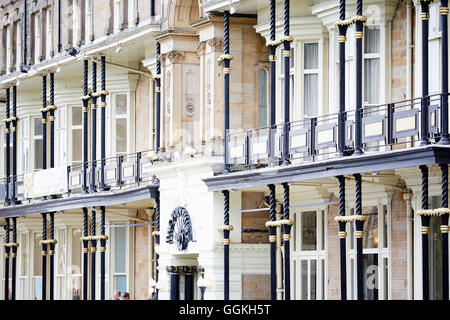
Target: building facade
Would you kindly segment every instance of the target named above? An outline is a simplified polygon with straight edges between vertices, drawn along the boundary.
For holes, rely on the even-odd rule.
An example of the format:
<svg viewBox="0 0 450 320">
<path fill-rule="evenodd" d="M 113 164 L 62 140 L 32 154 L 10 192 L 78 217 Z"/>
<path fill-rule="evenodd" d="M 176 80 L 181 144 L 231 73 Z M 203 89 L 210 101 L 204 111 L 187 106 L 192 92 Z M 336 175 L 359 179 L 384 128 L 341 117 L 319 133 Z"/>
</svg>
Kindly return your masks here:
<svg viewBox="0 0 450 320">
<path fill-rule="evenodd" d="M 0 94 L 4 107 L 0 108 L 0 141 L 4 141 L 0 161 L 0 217 L 4 228 L 0 232 L 2 277 L 0 299 L 111 299 L 115 290 L 128 291 L 133 299 L 271 299 L 314 300 L 337 299 L 448 299 L 448 142 L 448 1 L 414 0 L 95 0 L 6 0 L 1 3 Z"/>
</svg>

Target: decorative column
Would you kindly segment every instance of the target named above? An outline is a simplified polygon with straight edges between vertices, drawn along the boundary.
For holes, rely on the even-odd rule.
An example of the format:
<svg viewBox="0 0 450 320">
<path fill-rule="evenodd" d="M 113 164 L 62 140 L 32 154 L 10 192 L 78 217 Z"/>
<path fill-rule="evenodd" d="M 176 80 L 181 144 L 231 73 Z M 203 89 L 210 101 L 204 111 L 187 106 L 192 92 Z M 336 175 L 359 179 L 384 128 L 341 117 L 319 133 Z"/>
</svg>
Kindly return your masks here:
<svg viewBox="0 0 450 320">
<path fill-rule="evenodd" d="M 346 271 L 347 273 L 346 264 L 346 253 L 347 255 L 346 246 L 346 239 L 347 235 L 346 228 L 346 224 L 348 220 L 346 216 L 345 209 L 345 176 L 338 176 L 339 188 L 339 216 L 335 218 L 339 225 L 339 231 L 340 253 L 340 267 L 341 289 L 341 300 L 347 300 L 347 282 Z"/>
<path fill-rule="evenodd" d="M 270 161 L 270 165 L 273 166 L 274 164 L 273 162 L 275 154 L 275 142 L 276 120 L 276 61 L 277 59 L 276 54 L 276 50 L 280 43 L 279 41 L 276 41 L 276 0 L 270 0 L 270 40 L 266 44 L 269 48 L 270 54 L 269 58 L 270 64 L 270 131 L 270 155 L 269 153 Z M 272 295 L 272 299 L 274 300 L 277 298 Z"/>
<path fill-rule="evenodd" d="M 155 100 L 156 100 L 155 121 L 156 126 L 155 130 L 156 150 L 157 154 L 160 149 L 161 135 L 161 93 L 161 72 L 160 49 L 160 44 L 158 41 L 156 44 L 156 75 L 154 78 L 156 82 L 155 95 L 156 95 Z"/>
<path fill-rule="evenodd" d="M 430 219 L 430 213 L 428 210 L 428 168 L 425 164 L 419 167 L 421 171 L 422 175 L 422 191 L 421 202 L 422 210 L 419 210 L 418 213 L 421 217 L 422 248 L 422 280 L 423 296 L 423 300 L 429 300 L 429 268 L 428 261 L 429 263 L 428 250 L 428 239 Z"/>
<path fill-rule="evenodd" d="M 284 295 L 285 293 L 285 300 L 290 300 L 290 237 L 291 239 L 290 232 L 291 226 L 293 225 L 293 221 L 290 218 L 290 208 L 289 210 L 290 202 L 289 196 L 290 190 L 288 183 L 282 183 L 284 193 L 283 206 L 283 220 L 280 222 L 283 227 L 283 233 L 284 257 L 284 279 L 285 287 L 284 285 L 285 290 Z"/>
<path fill-rule="evenodd" d="M 83 81 L 83 96 L 81 97 L 83 104 L 83 180 L 82 193 L 88 193 L 88 179 L 87 175 L 88 165 L 88 107 L 89 101 L 91 97 L 88 93 L 88 60 L 84 60 Z"/>
<path fill-rule="evenodd" d="M 274 184 L 268 185 L 269 189 L 270 209 L 269 211 L 270 215 L 270 221 L 266 222 L 266 225 L 269 229 L 270 256 L 270 260 L 271 290 L 270 289 L 271 295 L 271 300 L 277 300 L 277 296 L 276 292 L 277 286 L 276 258 L 276 250 L 277 238 L 276 231 L 278 225 L 276 219 L 277 221 L 276 214 L 276 188 Z"/>
<path fill-rule="evenodd" d="M 357 0 L 356 7 L 356 16 L 352 19 L 355 24 L 356 60 L 356 93 L 355 136 L 355 155 L 359 155 L 363 154 L 362 147 L 362 122 L 363 112 L 362 107 L 363 103 L 362 86 L 362 73 L 363 49 L 364 23 L 368 19 L 363 15 L 363 5 L 362 0 Z"/>
<path fill-rule="evenodd" d="M 49 244 L 49 253 L 48 251 L 49 257 L 50 269 L 49 294 L 49 298 L 50 300 L 54 300 L 54 261 L 55 249 L 55 245 L 57 241 L 54 236 L 54 212 L 50 212 L 49 215 L 49 231 L 50 235 Z"/>
<path fill-rule="evenodd" d="M 44 74 L 44 76 L 42 76 L 42 107 L 40 110 L 42 114 L 42 168 L 43 170 L 47 169 L 47 114 L 48 110 L 47 105 L 47 78 Z M 44 196 L 43 198 L 45 199 L 48 197 Z"/>
<path fill-rule="evenodd" d="M 104 170 L 106 163 L 106 109 L 107 105 L 106 100 L 106 96 L 110 94 L 106 89 L 106 67 L 105 56 L 101 56 L 101 91 L 99 92 L 101 101 L 101 145 L 100 156 L 101 160 L 100 177 L 100 190 L 103 191 L 111 189 L 105 185 L 105 170 Z"/>
<path fill-rule="evenodd" d="M 225 10 L 224 15 L 224 53 L 220 58 L 219 56 L 218 62 L 223 62 L 224 66 L 224 130 L 224 173 L 230 173 L 230 167 L 228 163 L 228 137 L 230 126 L 230 67 L 230 63 L 233 57 L 230 53 L 229 20 L 230 12 Z"/>
<path fill-rule="evenodd" d="M 183 300 L 194 300 L 194 275 L 195 267 L 186 267 L 185 270 L 185 299 Z"/>
<path fill-rule="evenodd" d="M 284 37 L 282 37 L 280 41 L 284 44 L 284 49 L 283 53 L 284 59 L 284 113 L 283 136 L 283 156 L 282 165 L 290 165 L 289 152 L 289 148 L 290 117 L 290 67 L 291 47 L 291 43 L 294 39 L 290 35 L 290 0 L 284 0 Z M 290 293 L 284 293 L 288 295 Z"/>
<path fill-rule="evenodd" d="M 224 300 L 229 300 L 229 253 L 230 237 L 230 233 L 233 229 L 233 226 L 229 224 L 229 215 L 230 199 L 230 195 L 229 190 L 223 190 L 222 192 L 224 196 L 224 225 L 218 228 L 218 230 L 223 232 L 224 236 L 223 242 L 224 250 Z"/>
<path fill-rule="evenodd" d="M 355 214 L 354 220 L 355 222 L 356 250 L 357 276 L 357 300 L 364 300 L 364 294 L 363 279 L 364 275 L 363 264 L 363 244 L 364 230 L 363 232 L 364 221 L 367 220 L 367 217 L 362 215 L 362 181 L 361 174 L 354 174 L 355 180 L 355 184 L 356 192 L 355 199 L 356 197 Z"/>
<path fill-rule="evenodd" d="M 448 4 L 448 0 L 441 0 L 440 10 L 442 31 L 441 53 L 442 65 L 442 77 L 441 114 L 441 131 L 442 131 L 440 143 L 446 145 L 450 144 L 449 130 L 448 125 L 448 81 L 449 77 L 448 72 L 448 61 L 449 57 L 448 48 L 448 17 L 449 11 Z"/>
<path fill-rule="evenodd" d="M 11 202 L 14 206 L 16 203 L 16 192 L 17 170 L 17 115 L 17 87 L 13 85 L 12 92 L 12 118 L 10 118 L 12 127 L 11 126 L 12 134 L 12 140 L 13 144 L 12 151 L 12 191 Z"/>
<path fill-rule="evenodd" d="M 106 298 L 105 285 L 105 273 L 106 259 L 105 261 L 106 255 L 105 257 L 106 251 L 106 242 L 108 239 L 108 237 L 105 232 L 105 208 L 106 207 L 102 206 L 100 207 L 101 213 L 100 211 L 101 216 L 100 227 L 101 231 L 100 242 L 101 247 L 100 248 L 100 265 L 101 263 L 100 270 L 100 292 L 101 300 L 105 300 Z"/>
<path fill-rule="evenodd" d="M 179 300 L 179 267 L 175 266 L 170 266 L 166 269 L 170 277 L 170 300 Z"/>
<path fill-rule="evenodd" d="M 339 46 L 339 107 L 338 130 L 338 148 L 339 156 L 344 156 L 345 145 L 346 135 L 346 128 L 345 123 L 346 119 L 345 100 L 345 81 L 346 77 L 345 70 L 345 44 L 347 40 L 346 35 L 348 27 L 352 22 L 352 19 L 346 20 L 345 17 L 345 0 L 340 0 L 340 20 L 335 24 L 338 26 L 339 34 L 338 38 Z"/>
<path fill-rule="evenodd" d="M 9 264 L 10 246 L 9 248 L 10 240 L 10 218 L 5 218 L 6 225 L 4 226 L 5 232 L 5 245 L 4 243 L 5 251 L 5 255 L 4 253 L 5 259 L 5 277 L 4 290 L 5 300 L 9 300 Z"/>
<path fill-rule="evenodd" d="M 95 294 L 96 274 L 95 270 L 96 268 L 95 264 L 96 260 L 96 250 L 97 240 L 95 236 L 96 236 L 96 212 L 94 208 L 91 212 L 91 300 L 95 300 Z"/>
<path fill-rule="evenodd" d="M 156 251 L 155 258 L 155 280 L 157 284 L 159 280 L 159 254 L 157 250 L 156 249 L 156 247 L 159 247 L 160 243 L 160 203 L 159 190 L 157 196 L 155 199 L 155 231 L 152 233 L 155 238 L 155 251 Z M 157 287 L 156 289 L 156 295 L 155 299 L 158 300 L 159 289 Z"/>
<path fill-rule="evenodd" d="M 6 185 L 6 189 L 5 204 L 6 206 L 10 204 L 9 186 L 10 180 L 10 88 L 6 88 L 5 108 L 6 110 L 6 119 L 4 120 L 5 124 L 5 146 L 6 144 L 5 159 Z"/>
<path fill-rule="evenodd" d="M 83 300 L 88 300 L 88 261 L 89 245 L 88 224 L 88 212 L 87 208 L 83 208 L 83 236 L 81 239 L 83 243 L 83 250 L 82 248 L 83 256 Z"/>
<path fill-rule="evenodd" d="M 421 114 L 421 141 L 420 146 L 422 146 L 430 144 L 428 135 L 429 133 L 428 127 L 429 121 L 428 109 L 429 101 L 429 71 L 428 67 L 429 53 L 428 47 L 429 27 L 429 5 L 432 0 L 420 0 L 421 6 L 421 15 L 420 15 L 422 23 L 422 83 Z"/>
<path fill-rule="evenodd" d="M 90 192 L 92 193 L 96 192 L 96 167 L 97 151 L 96 147 L 97 137 L 97 96 L 98 98 L 97 89 L 97 64 L 94 60 L 92 63 L 92 91 L 91 95 L 92 97 L 92 101 L 91 110 L 92 108 L 91 119 L 92 128 L 91 135 L 91 158 L 92 158 L 90 171 L 91 175 L 91 181 Z"/>
<path fill-rule="evenodd" d="M 42 300 L 46 300 L 47 298 L 47 289 L 46 291 L 47 285 L 47 213 L 42 213 L 42 239 L 40 242 L 42 246 Z"/>
<path fill-rule="evenodd" d="M 442 209 L 441 218 L 441 224 L 440 228 L 442 237 L 441 242 L 442 240 L 442 300 L 449 300 L 449 274 L 448 240 L 448 236 L 449 228 L 448 224 L 449 220 L 448 195 L 448 164 L 441 164 L 442 176 L 442 189 L 441 211 Z"/>
<path fill-rule="evenodd" d="M 12 278 L 11 289 L 12 293 L 11 300 L 16 300 L 16 272 L 17 252 L 17 248 L 19 245 L 17 242 L 17 228 L 16 217 L 12 217 L 12 241 L 11 245 L 12 255 L 11 254 L 12 262 Z"/>
</svg>

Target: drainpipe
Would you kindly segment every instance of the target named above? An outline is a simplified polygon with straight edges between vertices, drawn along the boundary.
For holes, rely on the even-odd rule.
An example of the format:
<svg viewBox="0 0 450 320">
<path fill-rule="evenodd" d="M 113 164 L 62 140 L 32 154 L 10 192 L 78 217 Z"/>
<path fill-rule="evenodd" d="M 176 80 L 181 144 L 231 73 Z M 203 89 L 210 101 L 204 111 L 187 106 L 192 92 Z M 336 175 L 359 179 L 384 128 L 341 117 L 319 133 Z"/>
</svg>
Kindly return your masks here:
<svg viewBox="0 0 450 320">
<path fill-rule="evenodd" d="M 412 194 L 410 190 L 409 190 L 403 194 L 403 196 L 406 202 L 406 208 L 407 230 L 407 294 L 408 300 L 414 300 L 414 278 L 413 274 L 414 262 L 414 229 L 413 225 L 414 221 L 411 202 L 412 198 Z"/>
</svg>

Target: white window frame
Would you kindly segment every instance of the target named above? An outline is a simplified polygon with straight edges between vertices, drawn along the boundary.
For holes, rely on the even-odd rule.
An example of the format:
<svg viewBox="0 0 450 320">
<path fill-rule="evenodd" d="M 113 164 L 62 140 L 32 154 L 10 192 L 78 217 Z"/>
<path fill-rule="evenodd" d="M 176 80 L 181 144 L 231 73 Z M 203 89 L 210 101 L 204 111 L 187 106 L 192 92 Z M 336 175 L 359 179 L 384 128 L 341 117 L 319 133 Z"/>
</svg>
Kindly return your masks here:
<svg viewBox="0 0 450 320">
<path fill-rule="evenodd" d="M 320 39 L 315 40 L 307 40 L 299 42 L 299 46 L 301 49 L 301 55 L 302 59 L 299 59 L 301 63 L 301 75 L 299 80 L 302 96 L 300 103 L 299 101 L 301 113 L 301 119 L 312 118 L 307 116 L 305 112 L 304 96 L 305 94 L 305 85 L 304 81 L 305 75 L 310 74 L 317 74 L 317 103 L 318 101 L 317 108 L 317 115 L 315 116 L 320 116 L 322 114 L 321 109 L 321 103 L 320 94 L 322 86 L 321 85 L 321 72 L 320 74 L 321 66 L 321 53 L 322 45 Z M 305 44 L 317 44 L 318 48 L 317 65 L 317 69 L 305 69 Z"/>
<path fill-rule="evenodd" d="M 284 54 L 283 56 L 284 50 L 282 46 L 277 49 L 277 53 L 278 61 L 277 68 L 278 72 L 277 77 L 277 93 L 280 97 L 280 99 L 277 99 L 278 104 L 277 107 L 277 115 L 278 123 L 282 123 L 284 118 Z M 297 61 L 296 54 L 298 54 L 297 45 L 298 47 L 298 41 L 294 41 L 291 47 L 290 72 L 290 121 L 292 122 L 298 120 L 296 116 L 296 96 L 295 92 L 296 82 L 295 83 L 297 77 L 295 70 Z M 294 59 L 294 64 L 292 63 Z"/>
<path fill-rule="evenodd" d="M 363 38 L 362 45 L 363 50 L 362 73 L 362 80 L 363 84 L 362 86 L 363 90 L 362 94 L 363 100 L 363 106 L 372 105 L 378 105 L 382 103 L 382 94 L 381 90 L 382 86 L 382 71 L 383 67 L 382 52 L 382 48 L 383 44 L 382 39 L 382 29 L 380 25 L 373 25 L 369 26 L 364 26 L 364 33 L 366 27 L 374 27 L 380 29 L 380 40 L 379 38 L 380 46 L 380 51 L 377 53 L 365 53 L 365 46 L 364 44 L 365 42 Z M 374 103 L 370 104 L 366 101 L 365 92 L 365 61 L 372 59 L 379 59 L 379 86 L 380 90 L 379 92 L 378 101 Z"/>
<path fill-rule="evenodd" d="M 30 161 L 32 161 L 32 166 L 31 164 L 30 168 L 35 171 L 38 170 L 42 170 L 42 168 L 36 168 L 35 165 L 35 158 L 37 154 L 42 154 L 42 150 L 35 150 L 35 140 L 43 140 L 43 135 L 35 135 L 35 120 L 33 119 L 39 119 L 39 121 L 42 121 L 42 117 L 36 116 L 32 116 L 30 122 L 32 122 L 31 125 L 30 138 L 32 146 L 31 148 L 30 157 Z"/>
<path fill-rule="evenodd" d="M 24 174 L 30 172 L 30 145 L 31 121 L 29 116 L 25 117 L 22 117 L 18 123 L 19 139 L 19 164 L 18 168 L 19 174 Z M 23 158 L 23 154 L 26 147 L 28 153 L 24 164 Z M 26 131 L 24 131 L 26 127 Z"/>
<path fill-rule="evenodd" d="M 58 107 L 55 112 L 55 166 L 66 166 L 68 162 L 67 160 L 68 158 L 67 146 L 69 145 L 67 142 L 67 136 L 66 132 L 67 124 L 67 106 Z"/>
<path fill-rule="evenodd" d="M 267 67 L 263 66 L 261 66 L 256 69 L 257 71 L 257 84 L 258 82 L 257 91 L 258 111 L 257 126 L 258 128 L 271 126 L 270 125 L 270 75 L 270 71 Z M 259 122 L 259 115 L 260 111 L 259 109 L 261 104 L 260 103 L 260 95 L 259 97 L 261 82 L 260 84 L 260 79 L 259 74 L 262 69 L 266 72 L 266 109 L 267 107 L 266 114 L 266 118 L 267 120 L 265 125 L 261 126 Z"/>
</svg>

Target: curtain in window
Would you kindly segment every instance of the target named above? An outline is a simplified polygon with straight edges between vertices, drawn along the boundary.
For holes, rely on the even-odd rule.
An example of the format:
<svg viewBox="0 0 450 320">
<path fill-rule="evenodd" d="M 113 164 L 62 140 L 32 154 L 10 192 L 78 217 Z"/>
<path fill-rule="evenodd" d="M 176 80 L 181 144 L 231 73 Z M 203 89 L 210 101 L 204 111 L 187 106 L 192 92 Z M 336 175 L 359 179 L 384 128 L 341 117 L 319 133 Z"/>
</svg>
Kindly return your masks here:
<svg viewBox="0 0 450 320">
<path fill-rule="evenodd" d="M 380 59 L 375 58 L 373 59 L 365 59 L 364 64 L 364 83 L 365 101 L 370 104 L 375 104 L 379 102 L 379 97 L 380 75 Z"/>
<path fill-rule="evenodd" d="M 318 108 L 318 74 L 306 74 L 304 78 L 304 103 L 305 115 L 310 117 L 317 116 Z"/>
<path fill-rule="evenodd" d="M 310 69 L 318 69 L 318 44 L 316 43 L 306 43 L 304 47 L 305 64 L 304 67 L 305 70 Z"/>
<path fill-rule="evenodd" d="M 366 27 L 365 29 L 364 42 L 365 53 L 379 53 L 380 51 L 380 29 L 377 27 Z"/>
</svg>

